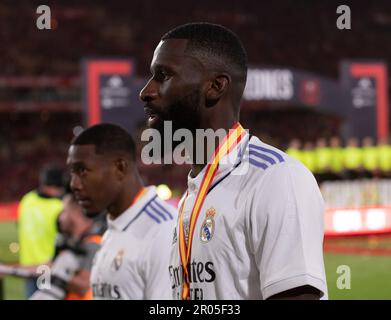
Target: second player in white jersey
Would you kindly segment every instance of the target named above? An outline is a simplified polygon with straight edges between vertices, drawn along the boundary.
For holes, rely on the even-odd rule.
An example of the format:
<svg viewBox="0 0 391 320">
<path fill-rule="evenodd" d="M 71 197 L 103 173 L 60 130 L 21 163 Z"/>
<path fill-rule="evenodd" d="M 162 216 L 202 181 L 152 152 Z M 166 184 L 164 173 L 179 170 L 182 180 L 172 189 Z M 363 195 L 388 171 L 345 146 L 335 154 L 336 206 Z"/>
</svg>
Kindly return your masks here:
<svg viewBox="0 0 391 320">
<path fill-rule="evenodd" d="M 190 288 L 190 299 L 266 299 L 281 292 L 298 287 L 308 285 L 318 289 L 321 293 L 323 299 L 327 298 L 327 289 L 322 251 L 324 203 L 315 179 L 309 171 L 300 163 L 279 150 L 262 142 L 257 137 L 246 135 L 239 145 L 230 152 L 231 161 L 221 165 L 206 197 L 196 224 L 192 242 L 191 259 L 188 268 Z M 172 244 L 171 261 L 169 269 L 173 299 L 181 299 L 184 276 L 180 255 L 179 240 L 179 219 L 174 234 L 175 243 Z M 188 242 L 188 229 L 190 215 L 205 173 L 205 168 L 194 178 L 188 177 L 188 194 L 181 199 L 180 208 L 183 204 L 183 223 L 185 227 L 186 242 Z"/>
<path fill-rule="evenodd" d="M 155 186 L 145 188 L 138 172 L 136 160 L 136 149 L 133 139 L 125 129 L 113 124 L 98 124 L 84 130 L 74 138 L 68 151 L 67 163 L 70 170 L 71 178 L 70 185 L 75 196 L 87 215 L 93 215 L 103 211 L 107 212 L 108 229 L 104 236 L 100 251 L 96 254 L 91 273 L 91 279 L 94 299 L 169 299 L 169 277 L 168 272 L 169 256 L 174 216 L 174 209 L 157 197 Z"/>
<path fill-rule="evenodd" d="M 91 282 L 94 299 L 171 299 L 171 293 L 169 287 L 169 277 L 167 272 L 169 260 L 170 248 L 172 240 L 173 218 L 176 214 L 174 209 L 163 201 L 157 196 L 155 187 L 151 186 L 146 191 L 136 202 L 115 220 L 108 218 L 108 229 L 103 238 L 102 247 L 96 255 L 91 275 Z"/>
</svg>

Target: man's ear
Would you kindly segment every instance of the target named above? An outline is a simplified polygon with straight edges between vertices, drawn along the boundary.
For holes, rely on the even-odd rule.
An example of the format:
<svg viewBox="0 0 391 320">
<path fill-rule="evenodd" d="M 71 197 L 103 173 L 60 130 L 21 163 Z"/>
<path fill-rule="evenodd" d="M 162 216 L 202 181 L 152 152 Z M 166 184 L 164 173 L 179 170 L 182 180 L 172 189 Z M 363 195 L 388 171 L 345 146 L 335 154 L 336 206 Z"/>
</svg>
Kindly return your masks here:
<svg viewBox="0 0 391 320">
<path fill-rule="evenodd" d="M 222 96 L 227 90 L 231 81 L 231 77 L 229 74 L 225 73 L 219 73 L 212 78 L 206 91 L 206 105 L 210 107 L 214 105 Z"/>
<path fill-rule="evenodd" d="M 116 162 L 114 163 L 117 176 L 121 181 L 126 175 L 129 169 L 129 161 L 125 159 L 121 158 L 118 159 L 114 161 Z"/>
</svg>

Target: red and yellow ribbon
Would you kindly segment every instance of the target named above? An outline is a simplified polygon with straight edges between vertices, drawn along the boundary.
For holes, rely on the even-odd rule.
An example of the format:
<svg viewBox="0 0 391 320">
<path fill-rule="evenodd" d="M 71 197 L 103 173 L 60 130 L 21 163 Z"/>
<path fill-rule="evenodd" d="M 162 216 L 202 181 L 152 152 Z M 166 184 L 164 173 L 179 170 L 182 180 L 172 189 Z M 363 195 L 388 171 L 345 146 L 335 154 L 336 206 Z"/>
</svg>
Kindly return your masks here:
<svg viewBox="0 0 391 320">
<path fill-rule="evenodd" d="M 183 210 L 185 202 L 187 198 L 187 194 L 180 208 L 179 231 L 179 250 L 181 262 L 184 274 L 184 279 L 183 283 L 182 296 L 182 300 L 188 300 L 190 295 L 190 281 L 188 268 L 191 257 L 191 250 L 194 231 L 199 214 L 209 189 L 217 172 L 220 160 L 226 155 L 230 153 L 235 146 L 237 146 L 246 133 L 242 126 L 237 122 L 229 131 L 229 132 L 216 150 L 212 158 L 207 165 L 206 171 L 196 198 L 190 217 L 189 232 L 188 243 L 186 243 L 183 221 Z"/>
</svg>

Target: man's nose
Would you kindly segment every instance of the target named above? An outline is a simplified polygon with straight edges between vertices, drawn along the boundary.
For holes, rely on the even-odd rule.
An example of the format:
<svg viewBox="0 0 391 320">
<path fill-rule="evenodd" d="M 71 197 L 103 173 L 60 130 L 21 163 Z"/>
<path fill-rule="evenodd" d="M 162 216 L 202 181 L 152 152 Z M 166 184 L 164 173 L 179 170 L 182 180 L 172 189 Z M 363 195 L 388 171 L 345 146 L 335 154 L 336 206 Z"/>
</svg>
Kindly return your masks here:
<svg viewBox="0 0 391 320">
<path fill-rule="evenodd" d="M 153 100 L 157 98 L 158 94 L 158 93 L 155 81 L 152 79 L 151 78 L 148 82 L 140 92 L 139 96 L 140 100 L 144 102 L 148 102 Z"/>
<path fill-rule="evenodd" d="M 70 187 L 73 192 L 75 191 L 79 191 L 81 188 L 81 181 L 79 177 L 75 174 L 71 174 L 70 183 Z"/>
</svg>

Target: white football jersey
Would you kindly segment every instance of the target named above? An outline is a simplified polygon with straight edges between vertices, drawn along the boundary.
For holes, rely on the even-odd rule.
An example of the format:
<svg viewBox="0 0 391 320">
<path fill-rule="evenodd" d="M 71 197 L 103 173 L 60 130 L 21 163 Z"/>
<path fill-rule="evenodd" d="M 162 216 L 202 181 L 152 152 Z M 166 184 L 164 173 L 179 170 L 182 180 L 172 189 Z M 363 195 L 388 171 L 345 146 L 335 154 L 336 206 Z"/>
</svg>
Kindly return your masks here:
<svg viewBox="0 0 391 320">
<path fill-rule="evenodd" d="M 113 220 L 108 217 L 108 229 L 103 236 L 101 248 L 96 255 L 91 272 L 91 282 L 94 299 L 171 299 L 170 282 L 168 271 L 169 259 L 172 240 L 172 234 L 176 218 L 176 210 L 158 197 L 154 186 L 150 186 L 141 198 L 117 218 Z"/>
<path fill-rule="evenodd" d="M 190 287 L 190 299 L 266 299 L 276 294 L 299 286 L 310 285 L 320 290 L 323 294 L 322 299 L 327 299 L 327 287 L 323 260 L 324 214 L 324 203 L 316 181 L 308 169 L 299 162 L 277 149 L 260 141 L 257 137 L 246 134 L 239 144 L 228 155 L 221 159 L 218 171 L 206 197 L 196 223 L 192 241 L 191 258 L 188 268 Z M 183 273 L 179 251 L 179 217 L 172 246 L 169 270 L 173 299 L 180 299 L 183 285 Z M 188 230 L 190 215 L 206 169 L 205 168 L 194 178 L 188 177 L 188 195 L 182 198 L 179 207 L 184 203 L 183 207 L 185 238 L 188 237 Z"/>
</svg>

